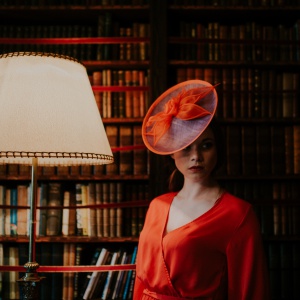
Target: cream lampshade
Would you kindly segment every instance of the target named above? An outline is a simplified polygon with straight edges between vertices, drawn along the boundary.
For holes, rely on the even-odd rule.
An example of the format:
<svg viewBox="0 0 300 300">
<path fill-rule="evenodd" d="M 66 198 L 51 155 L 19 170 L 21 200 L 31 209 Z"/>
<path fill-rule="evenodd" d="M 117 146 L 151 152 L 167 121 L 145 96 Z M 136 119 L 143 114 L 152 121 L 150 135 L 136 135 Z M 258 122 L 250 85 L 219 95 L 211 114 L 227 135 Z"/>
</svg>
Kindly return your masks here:
<svg viewBox="0 0 300 300">
<path fill-rule="evenodd" d="M 36 172 L 38 165 L 95 165 L 113 163 L 113 156 L 95 100 L 85 67 L 75 59 L 61 55 L 45 53 L 19 52 L 0 55 L 0 164 L 23 164 L 32 165 L 29 230 L 29 261 L 25 264 L 26 274 L 19 282 L 23 291 L 23 299 L 38 299 L 37 287 L 40 280 L 36 271 L 39 266 L 35 259 L 35 232 L 37 183 Z"/>
</svg>

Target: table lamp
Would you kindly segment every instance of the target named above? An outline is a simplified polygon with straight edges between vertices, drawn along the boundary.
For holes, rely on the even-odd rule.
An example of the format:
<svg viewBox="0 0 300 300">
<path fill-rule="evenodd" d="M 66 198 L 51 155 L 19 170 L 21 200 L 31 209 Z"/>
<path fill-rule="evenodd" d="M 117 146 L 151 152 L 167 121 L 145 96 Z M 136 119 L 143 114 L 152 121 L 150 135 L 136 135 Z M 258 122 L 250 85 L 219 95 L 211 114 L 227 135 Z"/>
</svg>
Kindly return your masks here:
<svg viewBox="0 0 300 300">
<path fill-rule="evenodd" d="M 75 59 L 67 56 L 49 53 L 23 52 L 16 52 L 0 55 L 0 164 L 23 164 L 31 166 L 29 234 L 29 256 L 28 261 L 24 266 L 26 270 L 25 276 L 18 280 L 24 299 L 38 299 L 38 293 L 39 283 L 41 279 L 36 271 L 39 265 L 36 261 L 35 252 L 37 182 L 37 166 L 49 166 L 96 165 L 113 163 L 113 156 L 111 150 L 85 67 Z"/>
</svg>

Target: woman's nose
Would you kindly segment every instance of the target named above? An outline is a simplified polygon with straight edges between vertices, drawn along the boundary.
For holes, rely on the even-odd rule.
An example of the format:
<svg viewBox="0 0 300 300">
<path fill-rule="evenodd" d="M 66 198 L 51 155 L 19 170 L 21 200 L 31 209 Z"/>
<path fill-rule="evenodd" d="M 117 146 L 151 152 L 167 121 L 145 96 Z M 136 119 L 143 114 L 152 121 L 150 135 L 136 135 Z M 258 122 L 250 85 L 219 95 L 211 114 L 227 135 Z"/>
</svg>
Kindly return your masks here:
<svg viewBox="0 0 300 300">
<path fill-rule="evenodd" d="M 196 149 L 194 149 L 191 154 L 191 160 L 194 161 L 203 161 L 203 159 L 202 152 L 200 150 Z"/>
</svg>

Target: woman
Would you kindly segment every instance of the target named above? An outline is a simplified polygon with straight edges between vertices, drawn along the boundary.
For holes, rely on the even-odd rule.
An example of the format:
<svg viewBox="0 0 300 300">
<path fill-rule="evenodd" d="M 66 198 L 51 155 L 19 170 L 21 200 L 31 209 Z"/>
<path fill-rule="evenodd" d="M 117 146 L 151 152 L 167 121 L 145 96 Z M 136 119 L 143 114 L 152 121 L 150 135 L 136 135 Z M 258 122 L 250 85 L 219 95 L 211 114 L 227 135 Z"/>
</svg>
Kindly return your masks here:
<svg viewBox="0 0 300 300">
<path fill-rule="evenodd" d="M 269 300 L 269 288 L 267 271 L 259 225 L 252 207 L 249 203 L 230 194 L 221 188 L 213 175 L 220 162 L 217 135 L 213 120 L 217 104 L 217 95 L 214 87 L 205 81 L 191 80 L 174 86 L 159 97 L 150 108 L 144 120 L 142 133 L 144 141 L 149 150 L 162 155 L 170 155 L 174 161 L 178 172 L 182 174 L 182 185 L 179 190 L 159 196 L 151 202 L 140 238 L 138 250 L 134 300 L 149 300 L 153 299 L 168 300 L 182 299 L 233 300 Z M 175 183 L 171 179 L 171 187 Z"/>
</svg>

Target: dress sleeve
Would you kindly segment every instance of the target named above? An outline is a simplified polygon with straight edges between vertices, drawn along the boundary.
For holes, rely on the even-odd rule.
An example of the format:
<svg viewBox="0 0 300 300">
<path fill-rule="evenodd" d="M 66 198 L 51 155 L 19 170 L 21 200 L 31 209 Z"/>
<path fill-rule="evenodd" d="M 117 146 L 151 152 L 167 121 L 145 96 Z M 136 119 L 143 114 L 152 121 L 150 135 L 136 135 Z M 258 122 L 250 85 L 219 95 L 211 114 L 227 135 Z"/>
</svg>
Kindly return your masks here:
<svg viewBox="0 0 300 300">
<path fill-rule="evenodd" d="M 135 281 L 133 297 L 133 300 L 140 300 L 142 297 L 144 289 L 145 288 L 141 280 L 136 276 Z"/>
<path fill-rule="evenodd" d="M 265 254 L 261 236 L 259 223 L 256 217 L 254 210 L 250 207 L 242 221 L 233 235 L 227 247 L 228 279 L 228 299 L 233 300 L 237 299 L 242 300 L 269 300 L 270 298 L 269 277 L 267 269 Z"/>
</svg>

